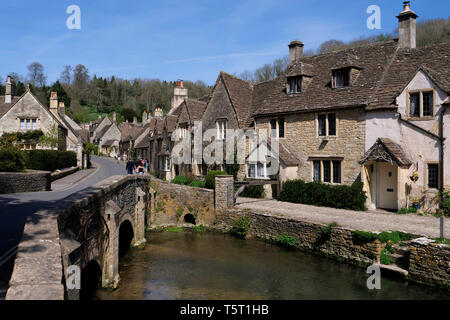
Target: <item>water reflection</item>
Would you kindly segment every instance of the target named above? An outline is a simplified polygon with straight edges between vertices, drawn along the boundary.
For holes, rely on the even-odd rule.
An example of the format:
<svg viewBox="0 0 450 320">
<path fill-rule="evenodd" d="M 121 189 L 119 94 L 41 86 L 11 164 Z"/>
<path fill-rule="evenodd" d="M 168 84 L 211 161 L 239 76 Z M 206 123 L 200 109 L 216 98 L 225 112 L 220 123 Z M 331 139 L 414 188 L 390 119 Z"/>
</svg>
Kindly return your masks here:
<svg viewBox="0 0 450 320">
<path fill-rule="evenodd" d="M 120 266 L 121 285 L 116 291 L 97 290 L 96 299 L 117 299 L 130 300 L 153 299 L 186 299 L 190 300 L 215 299 L 228 299 L 233 300 L 252 299 L 450 299 L 449 295 L 444 291 L 382 278 L 382 290 L 368 290 L 366 286 L 367 275 L 364 269 L 351 266 L 298 251 L 281 248 L 261 241 L 241 240 L 227 235 L 206 233 L 202 234 L 186 232 L 187 233 L 147 233 L 148 244 L 144 250 L 131 250 L 122 258 Z"/>
</svg>

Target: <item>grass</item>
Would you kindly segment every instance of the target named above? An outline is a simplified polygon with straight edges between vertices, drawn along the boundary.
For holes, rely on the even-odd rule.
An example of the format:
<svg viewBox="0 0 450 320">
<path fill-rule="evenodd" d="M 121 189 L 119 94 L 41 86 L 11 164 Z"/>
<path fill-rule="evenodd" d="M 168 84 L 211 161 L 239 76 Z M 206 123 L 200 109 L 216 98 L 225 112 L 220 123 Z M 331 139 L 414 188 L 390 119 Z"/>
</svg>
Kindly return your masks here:
<svg viewBox="0 0 450 320">
<path fill-rule="evenodd" d="M 244 237 L 246 236 L 251 224 L 251 218 L 247 216 L 241 216 L 236 218 L 233 222 L 233 226 L 231 232 L 236 235 L 240 237 Z"/>
<path fill-rule="evenodd" d="M 282 234 L 278 236 L 277 243 L 282 246 L 290 248 L 294 248 L 297 247 L 298 243 L 297 239 L 294 237 L 287 234 Z"/>
<path fill-rule="evenodd" d="M 380 263 L 386 265 L 392 264 L 395 261 L 390 257 L 388 256 L 389 250 L 385 248 L 384 247 L 381 251 L 380 256 Z"/>
<path fill-rule="evenodd" d="M 434 242 L 438 244 L 443 244 L 450 245 L 450 239 L 444 238 L 435 238 L 431 239 L 436 241 Z"/>
<path fill-rule="evenodd" d="M 201 225 L 197 225 L 199 226 L 195 226 L 191 228 L 192 231 L 198 233 L 202 233 L 209 232 L 213 231 L 213 229 L 209 227 Z"/>
<path fill-rule="evenodd" d="M 398 213 L 396 214 L 404 214 L 413 213 L 417 213 L 418 211 L 415 207 L 412 207 L 408 208 L 402 208 L 396 212 Z"/>
<path fill-rule="evenodd" d="M 383 243 L 389 243 L 393 244 L 397 243 L 401 241 L 411 240 L 413 237 L 411 234 L 398 231 L 386 232 L 382 232 L 378 234 L 370 232 L 356 230 L 352 232 L 353 234 L 353 238 L 356 242 L 363 243 L 373 242 L 377 239 Z"/>
<path fill-rule="evenodd" d="M 184 229 L 180 227 L 167 227 L 165 230 L 166 232 L 179 233 L 184 231 Z"/>
</svg>

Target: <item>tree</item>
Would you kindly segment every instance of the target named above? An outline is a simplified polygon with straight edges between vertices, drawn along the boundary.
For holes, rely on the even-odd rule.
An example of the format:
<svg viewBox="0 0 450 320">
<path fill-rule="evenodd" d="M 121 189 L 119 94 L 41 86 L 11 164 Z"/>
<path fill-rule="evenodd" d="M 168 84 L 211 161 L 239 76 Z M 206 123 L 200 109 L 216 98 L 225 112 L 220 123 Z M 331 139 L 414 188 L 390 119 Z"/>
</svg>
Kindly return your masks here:
<svg viewBox="0 0 450 320">
<path fill-rule="evenodd" d="M 134 110 L 130 108 L 123 108 L 120 113 L 124 118 L 124 119 L 130 121 L 128 122 L 132 122 L 134 117 L 136 116 L 136 114 Z"/>
<path fill-rule="evenodd" d="M 346 45 L 343 41 L 332 39 L 327 41 L 326 41 L 320 45 L 318 52 L 321 54 L 328 53 L 332 51 L 341 49 L 345 47 Z"/>
<path fill-rule="evenodd" d="M 22 96 L 26 91 L 25 84 L 20 81 L 18 81 L 15 87 L 15 96 Z"/>
<path fill-rule="evenodd" d="M 38 62 L 34 62 L 27 66 L 28 71 L 28 75 L 30 83 L 34 86 L 41 87 L 45 86 L 47 78 L 45 74 L 44 73 L 44 69 L 43 65 Z"/>
<path fill-rule="evenodd" d="M 51 128 L 47 131 L 47 133 L 41 136 L 38 143 L 40 146 L 52 149 L 52 150 L 56 150 L 58 148 L 59 136 L 59 132 L 57 124 L 53 124 Z"/>
<path fill-rule="evenodd" d="M 66 107 L 70 107 L 71 100 L 69 96 L 59 81 L 56 81 L 50 88 L 48 91 L 47 98 L 47 102 L 49 102 L 51 92 L 57 92 L 58 100 L 59 101 L 64 102 L 64 103 Z"/>
<path fill-rule="evenodd" d="M 72 81 L 72 73 L 73 69 L 72 66 L 68 65 L 66 65 L 65 67 L 64 65 L 64 69 L 61 73 L 60 78 L 61 83 L 68 85 L 70 85 Z"/>
</svg>

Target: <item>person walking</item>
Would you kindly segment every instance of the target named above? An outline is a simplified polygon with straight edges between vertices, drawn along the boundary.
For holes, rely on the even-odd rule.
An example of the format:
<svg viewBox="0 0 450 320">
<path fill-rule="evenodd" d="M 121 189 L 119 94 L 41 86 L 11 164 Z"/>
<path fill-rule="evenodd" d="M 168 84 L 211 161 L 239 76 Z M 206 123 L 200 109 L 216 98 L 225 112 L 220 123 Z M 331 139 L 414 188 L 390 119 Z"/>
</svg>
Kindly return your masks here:
<svg viewBox="0 0 450 320">
<path fill-rule="evenodd" d="M 142 162 L 137 168 L 136 171 L 139 175 L 144 175 L 144 171 L 145 169 L 143 165 L 142 166 Z"/>
<path fill-rule="evenodd" d="M 134 170 L 135 166 L 134 162 L 130 159 L 126 164 L 126 170 L 128 175 L 132 175 Z"/>
</svg>

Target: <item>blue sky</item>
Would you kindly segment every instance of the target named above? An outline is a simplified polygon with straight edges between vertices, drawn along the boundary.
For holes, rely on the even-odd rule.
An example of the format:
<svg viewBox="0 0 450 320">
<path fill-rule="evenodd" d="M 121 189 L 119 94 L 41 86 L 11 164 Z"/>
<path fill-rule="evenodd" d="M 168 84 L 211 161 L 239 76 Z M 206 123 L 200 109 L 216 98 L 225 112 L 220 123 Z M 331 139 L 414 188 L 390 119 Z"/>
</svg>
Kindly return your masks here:
<svg viewBox="0 0 450 320">
<path fill-rule="evenodd" d="M 38 0 L 0 0 L 0 26 L 2 33 L 0 48 L 0 75 L 4 78 L 9 71 L 27 75 L 26 66 L 36 60 L 44 65 L 49 82 L 57 81 L 64 65 L 85 64 L 92 75 L 105 76 L 115 75 L 126 79 L 146 78 L 202 80 L 210 84 L 214 83 L 220 70 L 232 73 L 255 69 L 277 58 L 288 54 L 288 43 L 296 38 L 303 41 L 306 49 L 315 49 L 323 42 L 332 38 L 346 41 L 361 37 L 394 31 L 397 25 L 396 15 L 402 10 L 402 1 L 382 0 L 377 1 L 285 0 L 134 0 Z M 446 18 L 450 11 L 450 0 L 412 0 L 412 9 L 420 16 L 418 21 L 431 18 Z M 381 9 L 381 30 L 367 30 L 366 23 L 368 16 L 366 10 L 369 5 L 378 5 Z M 66 29 L 67 7 L 74 4 L 81 8 L 81 30 Z"/>
</svg>

